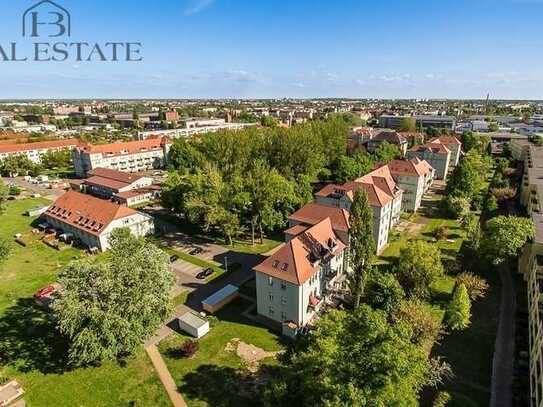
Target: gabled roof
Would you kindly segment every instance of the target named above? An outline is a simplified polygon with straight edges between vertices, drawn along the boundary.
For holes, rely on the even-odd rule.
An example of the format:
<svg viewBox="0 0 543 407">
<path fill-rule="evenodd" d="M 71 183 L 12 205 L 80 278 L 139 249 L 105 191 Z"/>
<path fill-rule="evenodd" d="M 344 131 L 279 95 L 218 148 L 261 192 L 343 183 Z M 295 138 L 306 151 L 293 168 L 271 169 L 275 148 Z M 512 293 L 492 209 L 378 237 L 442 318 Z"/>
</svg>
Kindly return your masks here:
<svg viewBox="0 0 543 407">
<path fill-rule="evenodd" d="M 144 177 L 133 173 L 128 173 L 112 169 L 98 167 L 88 172 L 90 176 L 96 176 L 113 180 L 125 183 L 130 184 Z"/>
<path fill-rule="evenodd" d="M 289 282 L 296 285 L 302 285 L 315 273 L 319 270 L 319 264 L 322 260 L 340 253 L 345 247 L 333 230 L 330 218 L 327 218 L 295 237 L 283 246 L 276 252 L 254 268 L 255 271 Z"/>
<path fill-rule="evenodd" d="M 167 138 L 149 138 L 145 140 L 99 145 L 94 145 L 88 144 L 80 148 L 79 149 L 90 154 L 98 154 L 98 153 L 111 155 L 132 154 L 159 149 L 167 142 Z"/>
<path fill-rule="evenodd" d="M 113 220 L 119 219 L 136 214 L 136 211 L 127 207 L 121 206 L 112 202 L 74 191 L 68 191 L 57 199 L 47 210 L 45 214 L 56 219 L 61 222 L 69 224 L 74 227 L 94 235 L 100 235 Z"/>
<path fill-rule="evenodd" d="M 347 210 L 341 208 L 322 205 L 315 203 L 308 203 L 288 217 L 288 219 L 310 225 L 314 225 L 322 221 L 323 219 L 330 218 L 333 229 L 337 231 L 348 232 L 350 227 L 349 220 L 350 215 Z"/>
<path fill-rule="evenodd" d="M 452 136 L 441 136 L 430 139 L 427 143 L 438 144 L 453 145 L 451 144 L 461 145 L 461 143 L 456 137 Z"/>
<path fill-rule="evenodd" d="M 393 144 L 403 144 L 407 142 L 407 140 L 402 136 L 395 131 L 391 130 L 383 130 L 385 131 L 381 131 L 370 140 L 375 141 L 386 141 Z"/>
<path fill-rule="evenodd" d="M 400 175 L 421 176 L 425 175 L 433 169 L 425 160 L 421 160 L 417 157 L 409 160 L 394 160 L 388 163 L 388 167 L 393 175 Z"/>
<path fill-rule="evenodd" d="M 445 145 L 437 143 L 433 143 L 431 144 L 417 145 L 408 150 L 410 152 L 428 152 L 436 154 L 445 155 L 449 154 L 451 152 L 450 151 Z"/>
</svg>

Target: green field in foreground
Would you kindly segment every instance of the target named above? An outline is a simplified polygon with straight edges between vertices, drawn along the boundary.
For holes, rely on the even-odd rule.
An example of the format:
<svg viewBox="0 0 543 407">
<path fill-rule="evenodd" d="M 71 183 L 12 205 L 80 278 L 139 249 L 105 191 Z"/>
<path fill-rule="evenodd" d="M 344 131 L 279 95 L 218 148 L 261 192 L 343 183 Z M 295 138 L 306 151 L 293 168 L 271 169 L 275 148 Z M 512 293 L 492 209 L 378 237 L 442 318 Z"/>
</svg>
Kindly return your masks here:
<svg viewBox="0 0 543 407">
<path fill-rule="evenodd" d="M 88 406 L 128 406 L 130 401 L 137 401 L 139 406 L 169 406 L 169 400 L 143 349 L 140 353 L 123 364 L 108 362 L 99 367 L 91 367 L 68 370 L 66 360 L 66 344 L 56 331 L 48 313 L 36 305 L 32 297 L 35 291 L 56 280 L 57 274 L 67 262 L 82 255 L 82 251 L 71 249 L 60 252 L 47 246 L 31 235 L 33 219 L 22 215 L 27 209 L 50 203 L 44 200 L 24 199 L 8 203 L 6 212 L 0 215 L 0 236 L 11 241 L 16 233 L 22 233 L 29 244 L 26 248 L 14 242 L 12 255 L 0 268 L 0 374 L 9 378 L 16 378 L 22 385 L 26 393 L 24 397 L 29 407 Z"/>
</svg>

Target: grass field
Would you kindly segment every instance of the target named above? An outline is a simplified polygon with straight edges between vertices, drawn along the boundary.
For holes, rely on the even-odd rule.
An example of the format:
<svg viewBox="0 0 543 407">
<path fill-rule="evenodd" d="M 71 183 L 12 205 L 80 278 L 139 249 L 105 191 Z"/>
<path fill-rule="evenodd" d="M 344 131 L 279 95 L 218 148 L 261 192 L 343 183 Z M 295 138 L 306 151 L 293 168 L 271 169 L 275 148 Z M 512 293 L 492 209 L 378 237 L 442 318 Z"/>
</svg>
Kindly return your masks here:
<svg viewBox="0 0 543 407">
<path fill-rule="evenodd" d="M 29 407 L 86 406 L 128 406 L 130 401 L 137 401 L 138 406 L 169 406 L 169 400 L 144 351 L 122 364 L 110 362 L 97 367 L 67 369 L 66 344 L 56 331 L 49 314 L 34 303 L 32 296 L 35 291 L 56 280 L 57 274 L 68 261 L 81 256 L 81 252 L 75 249 L 59 252 L 32 238 L 30 232 L 33 219 L 23 216 L 26 209 L 49 203 L 43 200 L 27 199 L 10 202 L 5 213 L 0 216 L 0 236 L 11 241 L 16 233 L 23 233 L 30 244 L 26 248 L 13 242 L 13 252 L 5 264 L 0 267 L 0 374 L 18 380 L 26 391 L 25 398 Z"/>
<path fill-rule="evenodd" d="M 235 352 L 225 350 L 227 344 L 235 338 L 258 347 L 266 351 L 281 351 L 283 347 L 278 336 L 265 328 L 241 316 L 241 312 L 246 309 L 249 303 L 243 300 L 238 300 L 222 310 L 217 314 L 219 321 L 206 336 L 199 340 L 199 349 L 193 358 L 186 359 L 179 356 L 179 348 L 189 337 L 177 334 L 165 340 L 159 345 L 159 349 L 165 360 L 172 375 L 185 399 L 190 407 L 219 406 L 254 406 L 256 402 L 239 388 L 244 379 L 243 374 L 239 371 L 244 365 L 242 360 Z M 273 359 L 265 362 L 273 364 Z"/>
</svg>

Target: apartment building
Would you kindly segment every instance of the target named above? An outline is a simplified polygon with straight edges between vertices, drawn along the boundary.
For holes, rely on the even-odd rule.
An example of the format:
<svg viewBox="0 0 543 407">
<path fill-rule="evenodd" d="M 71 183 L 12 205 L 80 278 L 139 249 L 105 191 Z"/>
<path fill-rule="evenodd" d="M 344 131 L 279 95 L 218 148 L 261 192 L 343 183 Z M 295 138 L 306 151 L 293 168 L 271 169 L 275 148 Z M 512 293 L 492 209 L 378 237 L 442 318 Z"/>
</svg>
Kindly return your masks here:
<svg viewBox="0 0 543 407">
<path fill-rule="evenodd" d="M 343 208 L 324 205 L 314 202 L 305 205 L 297 211 L 292 214 L 288 217 L 289 227 L 285 232 L 285 240 L 288 241 L 303 231 L 327 218 L 331 221 L 333 230 L 344 244 L 349 245 L 350 214 L 348 210 Z"/>
<path fill-rule="evenodd" d="M 140 237 L 153 233 L 154 229 L 153 218 L 148 215 L 138 212 L 132 209 L 112 202 L 74 191 L 68 191 L 57 199 L 43 214 L 42 218 L 51 226 L 60 230 L 78 240 L 91 249 L 95 248 L 101 251 L 109 249 L 109 236 L 116 228 L 127 228 L 136 236 Z"/>
<path fill-rule="evenodd" d="M 408 150 L 406 156 L 409 159 L 417 158 L 426 161 L 429 165 L 435 169 L 435 178 L 442 180 L 446 180 L 449 171 L 451 158 L 451 151 L 445 145 L 437 143 L 431 144 L 417 145 Z"/>
<path fill-rule="evenodd" d="M 529 148 L 533 145 L 529 140 L 525 139 L 511 139 L 510 144 L 512 158 L 518 161 L 524 161 L 527 155 Z"/>
<path fill-rule="evenodd" d="M 367 148 L 368 152 L 372 153 L 376 151 L 380 146 L 384 142 L 395 145 L 399 148 L 403 157 L 406 152 L 408 147 L 408 143 L 407 139 L 402 136 L 398 133 L 394 131 L 388 130 L 381 130 L 367 141 Z"/>
<path fill-rule="evenodd" d="M 182 138 L 186 138 L 197 135 L 216 132 L 226 130 L 234 131 L 256 126 L 256 123 L 221 123 L 223 124 L 210 125 L 199 127 L 195 127 L 193 126 L 185 128 L 164 130 L 144 131 L 138 132 L 137 137 L 138 140 L 144 140 L 155 137 L 167 137 L 173 139 Z M 222 119 L 216 119 L 219 120 L 225 121 Z"/>
<path fill-rule="evenodd" d="M 388 165 L 390 172 L 398 186 L 403 190 L 402 199 L 402 210 L 415 212 L 420 208 L 423 196 L 429 189 L 434 181 L 435 169 L 425 161 L 418 158 L 412 158 L 414 159 L 396 160 L 391 161 Z"/>
<path fill-rule="evenodd" d="M 403 191 L 395 182 L 388 166 L 383 166 L 360 178 L 342 185 L 329 184 L 315 194 L 317 204 L 350 210 L 356 191 L 362 189 L 366 191 L 369 203 L 372 208 L 373 216 L 373 228 L 377 254 L 381 253 L 388 243 L 388 238 L 391 228 L 399 222 L 402 207 Z"/>
<path fill-rule="evenodd" d="M 0 161 L 10 156 L 24 155 L 31 161 L 38 164 L 41 163 L 42 156 L 48 152 L 53 151 L 58 151 L 70 149 L 74 149 L 82 144 L 76 139 L 67 139 L 65 140 L 57 140 L 29 143 L 0 144 Z"/>
<path fill-rule="evenodd" d="M 325 304 L 332 301 L 331 296 L 342 285 L 348 266 L 347 258 L 345 254 L 346 246 L 334 231 L 330 218 L 326 218 L 296 235 L 277 251 L 254 268 L 256 279 L 257 305 L 257 311 L 259 315 L 277 325 L 281 325 L 285 335 L 295 336 L 300 329 L 311 322 Z"/>
<path fill-rule="evenodd" d="M 145 140 L 101 145 L 93 145 L 87 144 L 74 149 L 73 154 L 74 167 L 77 175 L 81 177 L 86 177 L 89 172 L 97 168 L 103 168 L 116 170 L 124 172 L 137 172 L 160 168 L 163 168 L 166 164 L 168 154 L 171 144 L 168 138 L 162 137 L 153 137 Z"/>
<path fill-rule="evenodd" d="M 439 137 L 433 138 L 428 141 L 429 144 L 438 144 L 443 145 L 451 151 L 450 166 L 453 167 L 457 166 L 460 160 L 461 152 L 462 154 L 461 147 L 461 143 L 456 137 L 452 136 L 441 136 Z"/>
<path fill-rule="evenodd" d="M 409 118 L 414 118 L 418 129 L 433 127 L 434 128 L 443 128 L 453 130 L 456 125 L 456 120 L 454 117 L 437 115 L 416 115 L 412 116 L 398 115 L 381 115 L 379 118 L 379 126 L 383 128 L 401 129 L 404 123 L 404 119 Z"/>
<path fill-rule="evenodd" d="M 76 187 L 98 197 L 106 199 L 110 199 L 122 205 L 129 206 L 138 205 L 158 198 L 160 191 L 160 186 L 155 184 L 153 178 L 144 176 L 137 175 L 116 170 L 103 168 L 98 168 L 88 172 L 89 178 L 82 180 Z"/>
</svg>

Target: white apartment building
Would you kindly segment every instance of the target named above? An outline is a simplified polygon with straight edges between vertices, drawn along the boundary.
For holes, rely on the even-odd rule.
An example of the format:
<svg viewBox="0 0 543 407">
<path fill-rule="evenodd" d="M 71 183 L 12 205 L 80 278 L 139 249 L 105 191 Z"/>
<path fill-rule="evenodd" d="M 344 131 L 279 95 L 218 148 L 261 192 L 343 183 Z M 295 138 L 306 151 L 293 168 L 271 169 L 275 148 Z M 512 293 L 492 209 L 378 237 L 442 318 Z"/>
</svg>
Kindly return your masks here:
<svg viewBox="0 0 543 407">
<path fill-rule="evenodd" d="M 257 303 L 257 311 L 260 316 L 272 321 L 277 325 L 281 324 L 284 335 L 295 336 L 299 329 L 310 323 L 325 303 L 330 300 L 330 296 L 340 287 L 348 266 L 345 254 L 346 246 L 334 231 L 329 217 L 302 231 L 291 239 L 276 252 L 254 268 L 256 279 Z"/>
<path fill-rule="evenodd" d="M 224 130 L 230 130 L 232 131 L 239 130 L 257 125 L 254 123 L 224 123 L 211 126 L 182 128 L 178 129 L 148 131 L 144 131 L 137 133 L 138 140 L 145 140 L 151 137 L 167 137 L 172 139 L 181 138 L 186 138 L 201 134 L 212 133 Z"/>
<path fill-rule="evenodd" d="M 457 166 L 460 160 L 461 152 L 462 154 L 461 147 L 461 143 L 456 137 L 450 136 L 442 136 L 431 139 L 427 142 L 430 144 L 439 144 L 443 145 L 451 151 L 450 166 L 453 167 Z"/>
<path fill-rule="evenodd" d="M 49 225 L 71 235 L 90 248 L 96 248 L 105 252 L 109 247 L 109 236 L 116 228 L 127 228 L 137 237 L 145 236 L 154 232 L 154 222 L 151 216 L 112 202 L 74 191 L 68 191 L 57 199 L 44 213 L 42 217 Z"/>
<path fill-rule="evenodd" d="M 429 189 L 434 181 L 435 171 L 427 162 L 418 158 L 408 160 L 393 160 L 388 165 L 390 171 L 394 179 L 398 185 L 403 191 L 402 200 L 402 210 L 415 212 L 420 208 L 423 196 Z"/>
<path fill-rule="evenodd" d="M 6 144 L 0 144 L 0 161 L 10 156 L 19 155 L 24 155 L 31 161 L 38 164 L 41 163 L 41 157 L 46 153 L 52 151 L 59 151 L 69 149 L 73 149 L 80 145 L 80 142 L 76 139 L 68 139 L 64 140 L 58 140 L 38 142 L 34 143 Z"/>
<path fill-rule="evenodd" d="M 97 168 L 101 168 L 112 169 L 124 172 L 137 172 L 160 168 L 165 166 L 169 149 L 171 145 L 170 141 L 166 138 L 150 138 L 145 140 L 101 145 L 92 145 L 88 144 L 77 148 L 73 151 L 73 158 L 76 174 L 81 177 L 86 177 L 89 172 Z"/>
<path fill-rule="evenodd" d="M 437 179 L 446 180 L 449 171 L 451 159 L 451 150 L 443 144 L 435 143 L 432 144 L 428 143 L 423 145 L 417 145 L 408 150 L 407 151 L 406 158 L 410 159 L 417 158 L 426 161 L 429 165 L 435 169 L 435 175 Z"/>
</svg>

